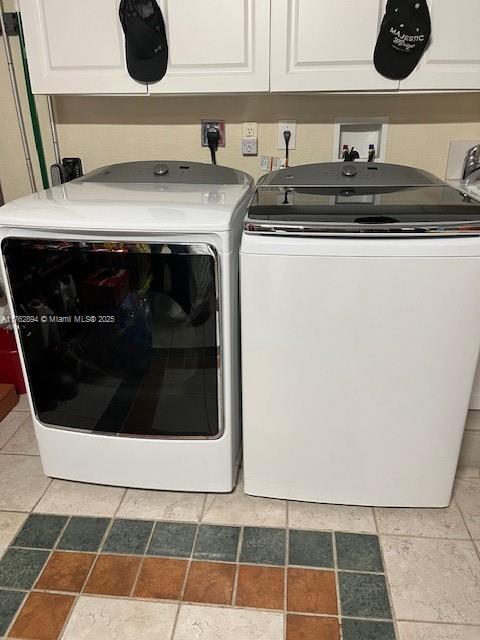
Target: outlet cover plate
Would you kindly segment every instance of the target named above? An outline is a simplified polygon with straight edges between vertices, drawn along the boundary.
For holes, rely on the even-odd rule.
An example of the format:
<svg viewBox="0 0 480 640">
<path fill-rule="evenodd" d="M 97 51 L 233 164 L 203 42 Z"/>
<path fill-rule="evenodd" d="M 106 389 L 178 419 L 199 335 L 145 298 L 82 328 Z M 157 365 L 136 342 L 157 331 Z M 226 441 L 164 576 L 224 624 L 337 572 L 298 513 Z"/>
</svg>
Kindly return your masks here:
<svg viewBox="0 0 480 640">
<path fill-rule="evenodd" d="M 258 123 L 256 122 L 244 122 L 242 128 L 242 138 L 258 138 Z"/>
<path fill-rule="evenodd" d="M 201 120 L 201 147 L 208 147 L 207 135 L 206 135 L 208 128 L 212 127 L 216 127 L 219 129 L 220 133 L 219 147 L 226 147 L 225 124 L 225 120 L 220 120 L 209 119 L 207 120 Z"/>
<path fill-rule="evenodd" d="M 245 156 L 256 156 L 258 153 L 258 142 L 256 138 L 247 137 L 242 139 L 242 154 Z"/>
</svg>

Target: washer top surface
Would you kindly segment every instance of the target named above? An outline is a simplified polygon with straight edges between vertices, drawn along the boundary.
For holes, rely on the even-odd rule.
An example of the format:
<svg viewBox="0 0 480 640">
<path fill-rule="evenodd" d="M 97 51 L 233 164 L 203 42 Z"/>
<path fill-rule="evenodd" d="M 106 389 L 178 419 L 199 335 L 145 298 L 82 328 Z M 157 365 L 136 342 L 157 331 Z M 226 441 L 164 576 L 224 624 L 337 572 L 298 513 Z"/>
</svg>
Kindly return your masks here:
<svg viewBox="0 0 480 640">
<path fill-rule="evenodd" d="M 330 162 L 304 165 L 280 170 L 264 176 L 259 182 L 259 187 L 270 186 L 287 186 L 340 187 L 344 186 L 369 187 L 396 186 L 428 186 L 442 183 L 442 181 L 429 173 L 412 167 L 385 163 L 346 162 Z"/>
<path fill-rule="evenodd" d="M 339 162 L 310 165 L 283 170 L 267 176 L 260 181 L 250 207 L 245 223 L 246 233 L 337 236 L 344 235 L 357 236 L 361 234 L 371 236 L 480 235 L 480 203 L 468 195 L 451 187 L 427 172 L 399 165 Z"/>
<path fill-rule="evenodd" d="M 230 168 L 198 163 L 170 161 L 149 161 L 120 164 L 98 169 L 74 181 L 19 199 L 0 208 L 0 227 L 21 229 L 134 233 L 188 233 L 228 231 L 239 223 L 253 192 L 253 181 L 247 174 Z"/>
<path fill-rule="evenodd" d="M 245 181 L 245 174 L 232 168 L 209 164 L 183 161 L 138 161 L 102 167 L 89 173 L 78 180 L 79 182 L 121 184 L 134 184 L 141 185 L 152 184 L 165 186 L 170 185 L 243 185 Z"/>
</svg>

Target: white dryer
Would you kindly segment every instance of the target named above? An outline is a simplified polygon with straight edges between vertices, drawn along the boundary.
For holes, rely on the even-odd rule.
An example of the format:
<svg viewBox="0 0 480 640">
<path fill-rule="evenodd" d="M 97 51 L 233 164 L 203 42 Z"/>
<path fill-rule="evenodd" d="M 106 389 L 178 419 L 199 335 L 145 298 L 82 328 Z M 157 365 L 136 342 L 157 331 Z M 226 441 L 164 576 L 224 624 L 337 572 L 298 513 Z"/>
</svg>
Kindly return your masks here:
<svg viewBox="0 0 480 640">
<path fill-rule="evenodd" d="M 426 173 L 411 168 L 384 164 L 327 163 L 282 170 L 260 181 L 246 220 L 240 255 L 241 291 L 244 461 L 246 492 L 254 495 L 310 501 L 362 505 L 441 507 L 449 504 L 480 344 L 480 204 Z"/>
<path fill-rule="evenodd" d="M 238 303 L 238 252 L 243 221 L 253 188 L 248 175 L 228 168 L 185 162 L 141 162 L 108 166 L 75 181 L 13 202 L 0 209 L 2 268 L 19 343 L 34 423 L 45 473 L 53 477 L 95 483 L 165 490 L 228 492 L 233 489 L 240 447 L 240 380 Z"/>
</svg>

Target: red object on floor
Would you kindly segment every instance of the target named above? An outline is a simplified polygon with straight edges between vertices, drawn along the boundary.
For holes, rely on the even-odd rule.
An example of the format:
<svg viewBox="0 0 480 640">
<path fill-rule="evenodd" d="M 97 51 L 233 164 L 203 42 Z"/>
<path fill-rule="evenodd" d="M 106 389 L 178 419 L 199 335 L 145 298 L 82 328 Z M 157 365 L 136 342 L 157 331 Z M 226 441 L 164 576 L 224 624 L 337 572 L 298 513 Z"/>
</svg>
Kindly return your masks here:
<svg viewBox="0 0 480 640">
<path fill-rule="evenodd" d="M 26 388 L 21 367 L 19 355 L 14 333 L 11 329 L 2 328 L 0 331 L 0 383 L 14 384 L 17 394 L 22 394 L 26 393 Z"/>
</svg>

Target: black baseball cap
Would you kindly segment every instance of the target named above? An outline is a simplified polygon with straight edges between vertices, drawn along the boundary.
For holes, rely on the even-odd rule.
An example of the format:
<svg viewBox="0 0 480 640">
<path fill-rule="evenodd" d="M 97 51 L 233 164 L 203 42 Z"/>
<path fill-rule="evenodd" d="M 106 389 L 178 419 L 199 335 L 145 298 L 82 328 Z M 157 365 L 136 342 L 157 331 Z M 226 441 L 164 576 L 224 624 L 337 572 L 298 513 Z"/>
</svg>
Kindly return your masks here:
<svg viewBox="0 0 480 640">
<path fill-rule="evenodd" d="M 426 0 L 388 0 L 385 15 L 383 19 L 374 53 L 374 64 L 379 73 L 390 79 L 401 80 L 409 76 L 416 67 L 429 42 L 431 34 L 431 23 L 429 10 Z"/>
<path fill-rule="evenodd" d="M 163 16 L 156 0 L 121 0 L 119 11 L 120 20 L 125 34 L 126 58 L 128 72 L 133 79 L 143 83 L 154 83 L 162 79 L 166 72 L 168 61 L 168 44 Z"/>
</svg>

